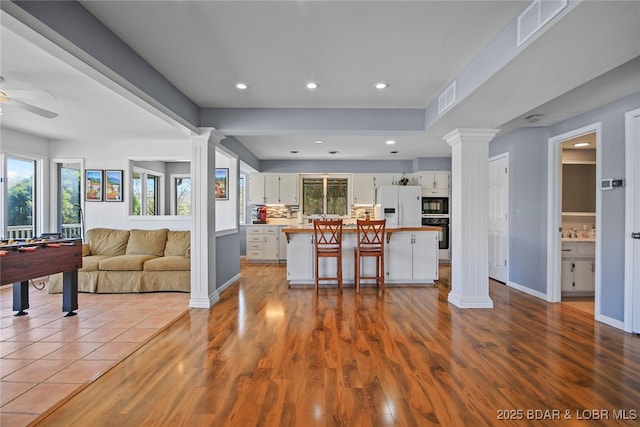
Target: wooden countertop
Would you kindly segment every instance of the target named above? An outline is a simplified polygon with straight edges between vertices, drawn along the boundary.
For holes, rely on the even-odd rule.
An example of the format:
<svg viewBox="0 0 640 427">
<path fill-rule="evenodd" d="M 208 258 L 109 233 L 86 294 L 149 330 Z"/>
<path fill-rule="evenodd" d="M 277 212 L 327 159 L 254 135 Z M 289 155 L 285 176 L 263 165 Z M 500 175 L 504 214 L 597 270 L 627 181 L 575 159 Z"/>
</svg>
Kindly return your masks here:
<svg viewBox="0 0 640 427">
<path fill-rule="evenodd" d="M 385 231 L 388 243 L 393 233 L 398 232 L 407 232 L 440 231 L 440 227 L 424 226 L 420 226 L 418 227 L 401 227 L 385 228 Z M 302 224 L 298 226 L 291 226 L 283 228 L 282 232 L 286 235 L 288 243 L 290 234 L 312 234 L 315 228 L 311 225 L 306 225 Z M 355 234 L 358 227 L 349 225 L 350 226 L 343 226 L 342 230 L 344 234 Z"/>
</svg>

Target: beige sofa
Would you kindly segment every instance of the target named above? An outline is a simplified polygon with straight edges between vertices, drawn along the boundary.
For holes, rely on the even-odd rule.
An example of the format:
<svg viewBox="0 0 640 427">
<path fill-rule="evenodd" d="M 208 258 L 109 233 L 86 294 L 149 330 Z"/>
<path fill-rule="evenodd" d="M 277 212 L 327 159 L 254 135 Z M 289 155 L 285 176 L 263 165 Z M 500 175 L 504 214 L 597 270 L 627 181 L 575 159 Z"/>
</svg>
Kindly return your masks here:
<svg viewBox="0 0 640 427">
<path fill-rule="evenodd" d="M 78 272 L 78 290 L 82 292 L 105 293 L 118 293 L 170 291 L 190 292 L 190 231 L 171 231 L 167 229 L 147 230 L 122 230 L 103 228 L 96 228 L 86 231 L 86 242 L 83 246 L 83 266 Z M 62 273 L 50 276 L 49 285 L 49 293 L 62 293 Z"/>
</svg>

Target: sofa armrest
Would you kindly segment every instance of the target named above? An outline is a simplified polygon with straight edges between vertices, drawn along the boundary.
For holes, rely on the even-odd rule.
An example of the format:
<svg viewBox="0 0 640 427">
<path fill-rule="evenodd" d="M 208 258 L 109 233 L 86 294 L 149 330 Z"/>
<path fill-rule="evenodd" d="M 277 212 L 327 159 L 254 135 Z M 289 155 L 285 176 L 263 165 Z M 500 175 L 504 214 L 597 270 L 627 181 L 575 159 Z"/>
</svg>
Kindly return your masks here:
<svg viewBox="0 0 640 427">
<path fill-rule="evenodd" d="M 83 257 L 88 256 L 92 255 L 91 254 L 90 248 L 88 244 L 87 243 L 83 243 L 82 246 L 82 255 Z"/>
</svg>

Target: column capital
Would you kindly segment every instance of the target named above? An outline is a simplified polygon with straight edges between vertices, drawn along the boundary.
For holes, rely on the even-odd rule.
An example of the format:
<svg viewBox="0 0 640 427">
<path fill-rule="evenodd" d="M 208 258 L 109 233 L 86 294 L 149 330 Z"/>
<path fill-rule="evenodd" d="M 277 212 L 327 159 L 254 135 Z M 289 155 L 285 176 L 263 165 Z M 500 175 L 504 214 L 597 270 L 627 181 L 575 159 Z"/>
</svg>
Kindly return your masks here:
<svg viewBox="0 0 640 427">
<path fill-rule="evenodd" d="M 467 129 L 463 128 L 459 128 L 452 131 L 442 138 L 451 146 L 455 145 L 462 142 L 490 142 L 501 129 L 489 129 L 473 128 Z"/>
<path fill-rule="evenodd" d="M 200 128 L 200 134 L 192 137 L 193 141 L 199 140 L 203 140 L 215 143 L 218 143 L 227 136 L 214 128 Z"/>
</svg>

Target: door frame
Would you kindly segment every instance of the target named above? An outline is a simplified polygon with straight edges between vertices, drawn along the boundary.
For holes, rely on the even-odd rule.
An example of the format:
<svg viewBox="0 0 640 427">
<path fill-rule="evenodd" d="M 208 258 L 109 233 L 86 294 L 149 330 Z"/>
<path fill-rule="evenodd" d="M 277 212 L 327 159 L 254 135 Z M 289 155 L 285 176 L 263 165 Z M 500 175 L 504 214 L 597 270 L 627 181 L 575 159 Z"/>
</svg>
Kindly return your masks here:
<svg viewBox="0 0 640 427">
<path fill-rule="evenodd" d="M 505 153 L 498 154 L 489 158 L 489 163 L 502 159 L 506 159 L 507 165 L 507 183 L 506 187 L 507 213 L 506 241 L 507 241 L 506 250 L 505 256 L 507 265 L 506 274 L 506 279 L 505 284 L 508 285 L 510 284 L 510 252 L 509 248 L 510 244 L 510 199 L 509 194 L 510 182 L 510 163 L 509 152 L 503 152 Z"/>
<path fill-rule="evenodd" d="M 640 319 L 634 319 L 634 309 L 634 305 L 640 313 L 640 281 L 638 277 L 634 282 L 633 254 L 634 256 L 633 241 L 630 236 L 633 231 L 633 221 L 634 215 L 640 215 L 640 212 L 634 212 L 634 184 L 640 183 L 640 175 L 634 172 L 634 157 L 640 156 L 640 135 L 634 133 L 633 128 L 633 118 L 640 115 L 640 108 L 629 111 L 625 115 L 625 233 L 625 274 L 624 289 L 625 295 L 624 302 L 624 330 L 627 332 L 633 332 L 640 333 Z M 634 323 L 637 325 L 634 332 Z"/>
<path fill-rule="evenodd" d="M 560 228 L 562 224 L 561 211 L 562 204 L 561 199 L 562 192 L 560 186 L 562 174 L 561 159 L 562 142 L 586 134 L 596 132 L 596 183 L 600 183 L 602 163 L 602 122 L 596 122 L 562 134 L 554 136 L 548 139 L 548 187 L 547 232 L 547 302 L 561 302 L 561 237 Z M 601 192 L 597 188 L 596 193 L 596 232 L 595 255 L 595 319 L 607 323 L 606 319 L 601 318 L 600 309 L 601 284 L 600 275 L 601 243 Z"/>
</svg>

